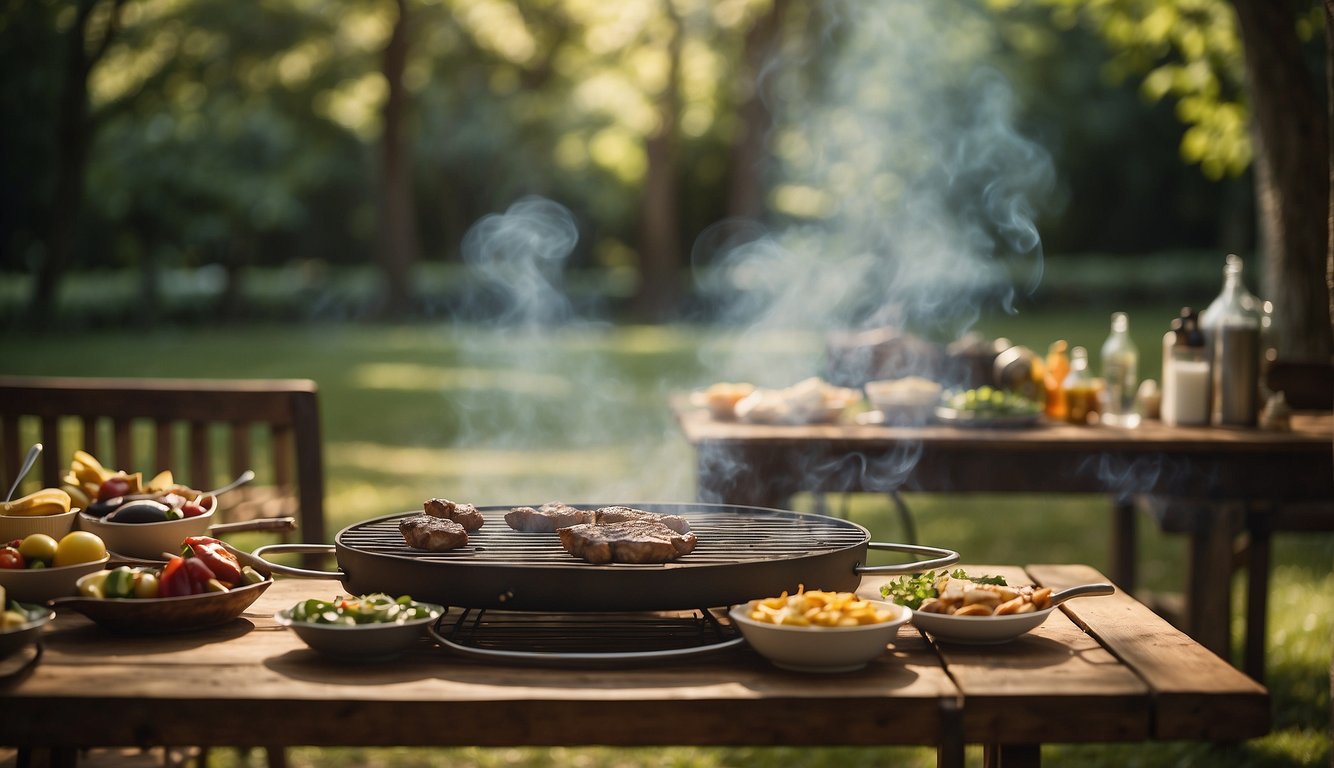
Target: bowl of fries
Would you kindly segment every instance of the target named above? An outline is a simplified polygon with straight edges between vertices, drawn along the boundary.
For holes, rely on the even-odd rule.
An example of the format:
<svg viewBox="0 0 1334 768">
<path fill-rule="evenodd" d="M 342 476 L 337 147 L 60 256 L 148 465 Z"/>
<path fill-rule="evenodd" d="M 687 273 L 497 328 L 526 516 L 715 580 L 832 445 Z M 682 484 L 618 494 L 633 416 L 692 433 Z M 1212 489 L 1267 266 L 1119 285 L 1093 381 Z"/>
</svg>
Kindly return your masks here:
<svg viewBox="0 0 1334 768">
<path fill-rule="evenodd" d="M 884 653 L 888 644 L 896 638 L 899 627 L 911 618 L 912 610 L 890 602 L 869 600 L 848 592 L 807 591 L 803 589 L 794 594 L 753 600 L 732 607 L 728 614 L 748 643 L 775 666 L 792 671 L 816 673 L 839 673 L 859 670 Z"/>
</svg>

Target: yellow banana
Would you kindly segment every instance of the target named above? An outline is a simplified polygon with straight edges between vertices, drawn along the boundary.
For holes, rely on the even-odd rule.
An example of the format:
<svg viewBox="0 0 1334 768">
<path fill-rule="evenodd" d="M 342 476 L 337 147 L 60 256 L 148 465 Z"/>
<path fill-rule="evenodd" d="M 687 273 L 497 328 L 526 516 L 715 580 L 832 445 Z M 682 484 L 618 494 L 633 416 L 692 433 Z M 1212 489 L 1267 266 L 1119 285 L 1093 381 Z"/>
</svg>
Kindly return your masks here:
<svg viewBox="0 0 1334 768">
<path fill-rule="evenodd" d="M 95 482 L 99 484 L 115 473 L 107 469 L 91 454 L 82 450 L 75 450 L 71 467 L 81 482 Z M 83 471 L 79 471 L 81 467 Z"/>
<path fill-rule="evenodd" d="M 71 505 L 71 496 L 65 491 L 58 488 L 44 488 L 36 492 L 13 501 L 0 503 L 0 514 L 19 516 L 43 516 L 59 514 L 69 512 Z"/>
</svg>

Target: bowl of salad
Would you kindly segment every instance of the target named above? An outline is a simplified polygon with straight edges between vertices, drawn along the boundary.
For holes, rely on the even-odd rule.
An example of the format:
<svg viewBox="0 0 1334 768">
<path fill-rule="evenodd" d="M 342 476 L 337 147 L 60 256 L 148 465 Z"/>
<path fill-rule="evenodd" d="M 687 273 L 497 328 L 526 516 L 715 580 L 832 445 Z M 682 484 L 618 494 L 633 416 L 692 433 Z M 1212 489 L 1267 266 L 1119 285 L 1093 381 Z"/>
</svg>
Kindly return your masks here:
<svg viewBox="0 0 1334 768">
<path fill-rule="evenodd" d="M 339 659 L 366 662 L 390 660 L 409 650 L 424 637 L 427 626 L 445 613 L 442 605 L 413 601 L 410 596 L 394 597 L 381 593 L 360 596 L 337 596 L 331 600 L 307 599 L 273 615 L 277 623 L 290 629 L 312 649 L 324 655 Z"/>
</svg>

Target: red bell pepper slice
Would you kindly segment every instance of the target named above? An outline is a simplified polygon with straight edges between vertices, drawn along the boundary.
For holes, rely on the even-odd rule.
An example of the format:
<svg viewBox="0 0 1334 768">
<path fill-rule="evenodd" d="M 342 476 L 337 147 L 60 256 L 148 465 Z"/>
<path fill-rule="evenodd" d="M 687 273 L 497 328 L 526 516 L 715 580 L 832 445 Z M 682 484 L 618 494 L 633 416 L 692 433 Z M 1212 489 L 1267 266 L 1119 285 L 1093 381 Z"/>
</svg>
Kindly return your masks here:
<svg viewBox="0 0 1334 768">
<path fill-rule="evenodd" d="M 229 586 L 235 586 L 243 582 L 242 568 L 237 558 L 223 546 L 222 542 L 214 538 L 201 536 L 184 538 L 183 544 L 187 549 L 183 549 L 183 554 L 189 559 L 198 559 L 210 570 L 210 578 L 216 578 L 221 582 Z"/>
<path fill-rule="evenodd" d="M 192 594 L 188 572 L 184 570 L 185 558 L 174 555 L 164 567 L 159 578 L 159 597 L 174 597 Z"/>
</svg>

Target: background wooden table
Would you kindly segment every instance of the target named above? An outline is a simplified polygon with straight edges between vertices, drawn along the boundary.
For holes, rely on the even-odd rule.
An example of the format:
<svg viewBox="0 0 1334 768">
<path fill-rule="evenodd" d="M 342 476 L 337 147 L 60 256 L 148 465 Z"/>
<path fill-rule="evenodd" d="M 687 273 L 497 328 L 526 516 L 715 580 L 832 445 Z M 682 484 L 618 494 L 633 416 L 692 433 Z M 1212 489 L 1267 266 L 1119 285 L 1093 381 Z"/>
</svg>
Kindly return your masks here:
<svg viewBox="0 0 1334 768">
<path fill-rule="evenodd" d="M 983 647 L 935 644 L 906 624 L 887 653 L 861 672 L 823 676 L 779 671 L 744 646 L 694 661 L 610 670 L 515 667 L 463 659 L 427 642 L 397 661 L 362 666 L 320 657 L 272 620 L 272 613 L 307 597 L 332 598 L 341 588 L 331 581 L 279 580 L 242 618 L 214 630 L 169 636 L 122 636 L 107 633 L 76 614 L 61 614 L 45 637 L 45 656 L 30 674 L 0 691 L 0 745 L 68 751 L 80 746 L 231 745 L 493 746 L 508 745 L 937 745 L 942 765 L 962 765 L 964 742 L 987 744 L 990 764 L 1036 762 L 1039 743 L 1168 740 L 1236 741 L 1265 734 L 1269 726 L 1268 692 L 1124 594 L 1072 601 L 1031 634 L 1008 645 Z M 970 566 L 971 572 L 1004 573 L 1014 584 L 1033 580 L 1056 588 L 1105 578 L 1085 565 Z M 875 596 L 884 577 L 866 578 L 860 591 Z"/>
<path fill-rule="evenodd" d="M 1292 432 L 1210 427 L 1171 427 L 1151 420 L 1134 429 L 1047 423 L 1024 429 L 970 429 L 951 426 L 896 427 L 847 424 L 801 425 L 759 425 L 715 420 L 680 397 L 672 405 L 687 442 L 696 450 L 697 497 L 702 501 L 786 508 L 796 492 L 1097 493 L 1113 497 L 1111 539 L 1113 580 L 1127 590 L 1135 590 L 1135 496 L 1147 496 L 1190 512 L 1181 526 L 1191 542 L 1187 579 L 1187 627 L 1200 642 L 1226 657 L 1230 644 L 1230 589 L 1218 587 L 1230 584 L 1235 536 L 1246 531 L 1252 540 L 1245 668 L 1256 678 L 1262 679 L 1269 532 L 1281 528 L 1286 505 L 1317 503 L 1319 517 L 1305 523 L 1334 528 L 1334 420 L 1329 413 L 1294 415 Z"/>
</svg>

